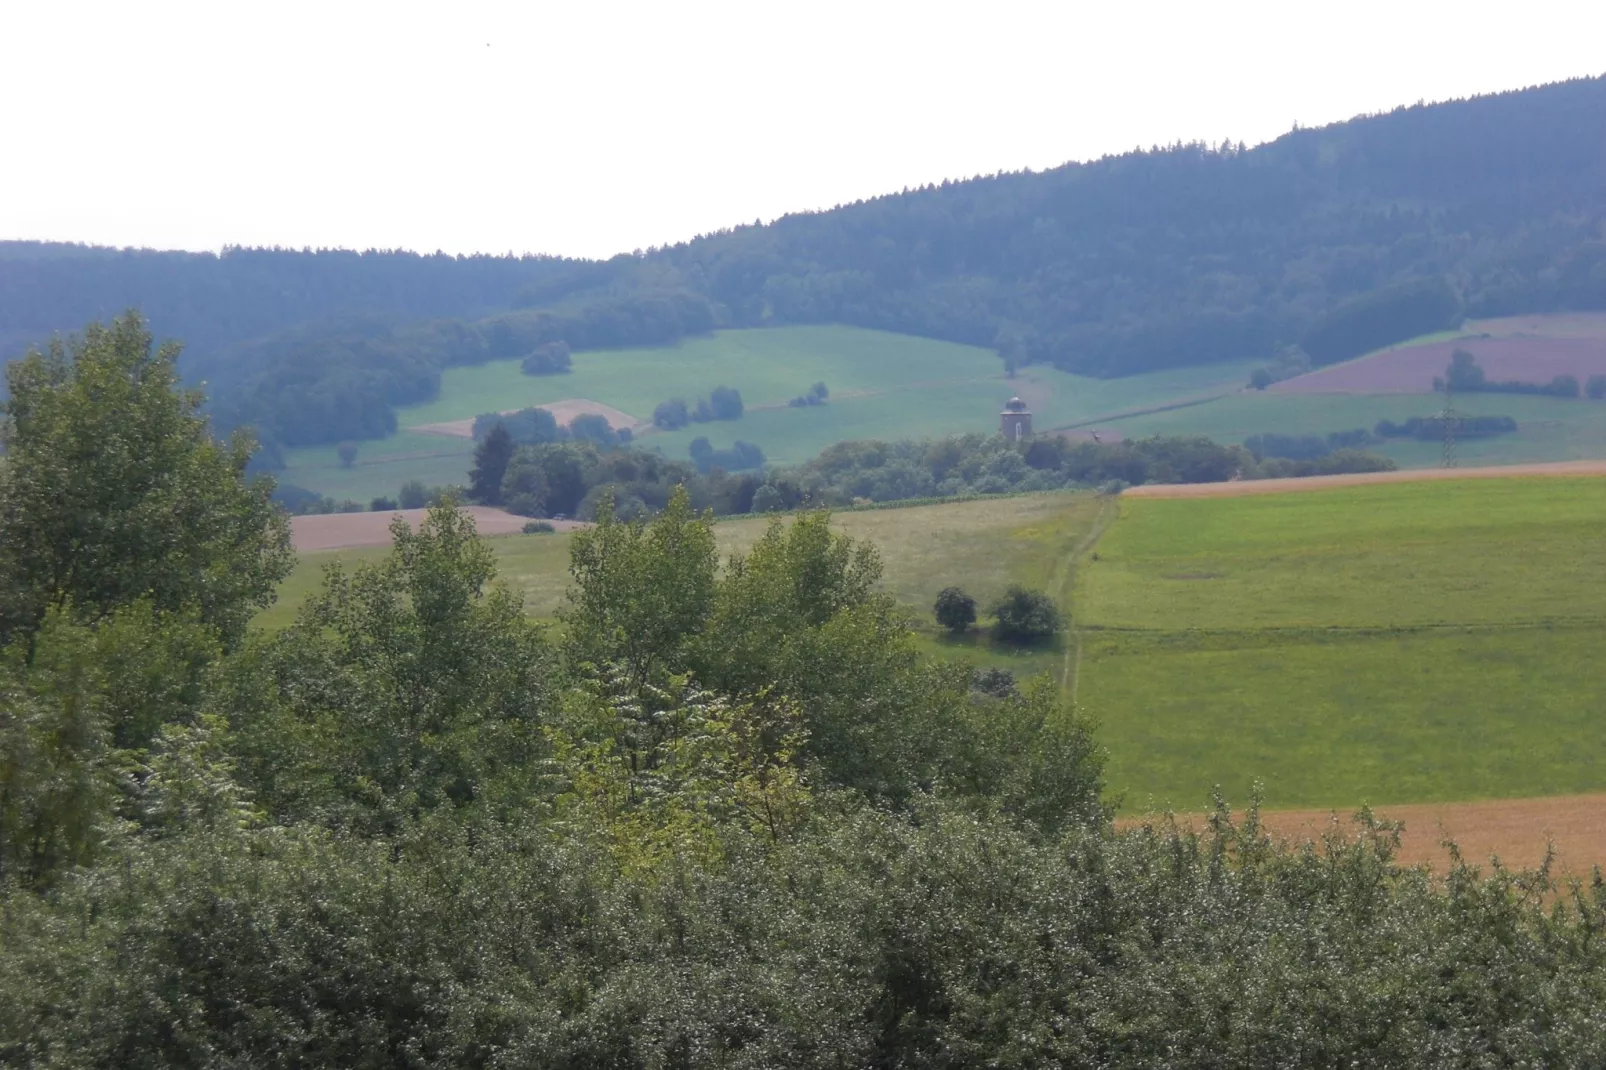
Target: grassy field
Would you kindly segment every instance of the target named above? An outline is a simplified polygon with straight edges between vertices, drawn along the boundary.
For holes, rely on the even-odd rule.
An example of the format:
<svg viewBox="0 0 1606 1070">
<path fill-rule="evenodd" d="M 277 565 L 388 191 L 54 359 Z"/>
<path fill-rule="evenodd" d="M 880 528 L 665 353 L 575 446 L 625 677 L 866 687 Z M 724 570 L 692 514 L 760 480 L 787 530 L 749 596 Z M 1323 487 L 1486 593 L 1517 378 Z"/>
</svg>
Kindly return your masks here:
<svg viewBox="0 0 1606 1070">
<path fill-rule="evenodd" d="M 1063 585 L 1056 580 L 1099 513 L 1100 499 L 1088 493 L 1053 493 L 998 499 L 840 513 L 833 518 L 836 530 L 876 544 L 884 562 L 884 587 L 914 614 L 925 648 L 976 663 L 999 664 L 1025 672 L 1058 671 L 1064 659 L 1063 646 L 1019 652 L 996 647 L 977 635 L 956 642 L 938 634 L 931 622 L 931 607 L 939 590 L 948 585 L 961 585 L 985 606 L 1014 581 L 1044 588 Z M 524 595 L 526 610 L 535 618 L 551 618 L 562 603 L 568 585 L 568 534 L 501 536 L 488 540 L 496 554 L 500 577 Z M 376 548 L 304 554 L 281 589 L 278 602 L 257 618 L 258 627 L 273 628 L 288 624 L 304 600 L 317 589 L 324 566 L 336 559 L 346 566 L 382 557 L 388 551 Z M 746 551 L 770 523 L 756 517 L 719 522 L 715 529 L 721 555 Z"/>
<path fill-rule="evenodd" d="M 1197 810 L 1217 783 L 1239 801 L 1259 779 L 1271 807 L 1329 806 L 1523 796 L 1606 789 L 1606 735 L 1597 720 L 1606 698 L 1606 675 L 1597 659 L 1606 635 L 1606 544 L 1598 535 L 1606 509 L 1606 480 L 1513 479 L 1378 486 L 1282 496 L 1128 501 L 1079 574 L 1075 600 L 1083 645 L 1078 698 L 1102 722 L 1112 784 L 1130 811 L 1166 804 Z"/>
<path fill-rule="evenodd" d="M 1430 416 L 1442 407 L 1442 396 L 1394 394 L 1378 395 L 1322 394 L 1284 395 L 1245 391 L 1202 404 L 1108 422 L 1108 426 L 1130 438 L 1156 434 L 1201 434 L 1222 442 L 1239 442 L 1256 433 L 1319 434 L 1374 426 L 1381 418 L 1401 421 L 1412 416 Z M 1456 397 L 1456 409 L 1467 415 L 1511 415 L 1519 424 L 1517 433 L 1461 441 L 1457 446 L 1462 464 L 1498 464 L 1581 459 L 1606 456 L 1606 404 L 1585 400 L 1487 394 Z M 1393 440 L 1370 448 L 1393 458 L 1403 467 L 1433 466 L 1440 462 L 1441 445 L 1437 442 Z"/>
<path fill-rule="evenodd" d="M 281 480 L 332 496 L 363 501 L 394 490 L 411 477 L 437 484 L 464 482 L 472 451 L 468 441 L 408 431 L 413 427 L 572 398 L 594 399 L 646 421 L 658 403 L 676 395 L 692 400 L 721 384 L 740 390 L 748 410 L 742 419 L 643 435 L 641 445 L 683 459 L 691 439 L 704 434 L 720 449 L 738 438 L 758 444 L 775 464 L 803 462 L 838 440 L 917 438 L 959 432 L 996 430 L 998 409 L 1012 393 L 1020 393 L 1033 408 L 1038 426 L 1049 428 L 1237 389 L 1245 381 L 1254 362 L 1235 362 L 1108 380 L 1085 379 L 1050 368 L 1028 368 L 1009 381 L 991 350 L 885 332 L 836 325 L 724 331 L 667 347 L 577 353 L 570 375 L 526 377 L 515 360 L 446 370 L 437 400 L 399 411 L 400 432 L 386 440 L 361 443 L 356 465 L 341 468 L 331 447 L 290 450 Z M 820 380 L 832 391 L 827 406 L 793 409 L 784 404 Z"/>
<path fill-rule="evenodd" d="M 1606 539 L 1606 479 L 1546 478 L 1427 482 L 1236 498 L 1120 500 L 1068 493 L 837 514 L 837 529 L 877 544 L 885 564 L 885 588 L 912 612 L 918 645 L 931 654 L 1073 681 L 1078 702 L 1101 723 L 1100 739 L 1110 752 L 1109 782 L 1128 813 L 1165 805 L 1200 810 L 1217 783 L 1238 803 L 1261 781 L 1270 807 L 1338 807 L 1606 791 L 1606 736 L 1598 717 L 1606 703 Z M 1078 641 L 1019 651 L 997 646 L 980 634 L 950 639 L 931 624 L 930 607 L 939 588 L 957 583 L 986 605 L 1011 581 L 1057 593 L 1074 612 Z M 531 616 L 551 619 L 567 590 L 568 535 L 492 538 L 502 577 L 522 592 Z M 322 564 L 378 559 L 382 549 L 305 555 L 259 626 L 282 626 L 316 585 Z M 715 527 L 722 554 L 746 550 L 768 521 L 743 517 Z"/>
</svg>

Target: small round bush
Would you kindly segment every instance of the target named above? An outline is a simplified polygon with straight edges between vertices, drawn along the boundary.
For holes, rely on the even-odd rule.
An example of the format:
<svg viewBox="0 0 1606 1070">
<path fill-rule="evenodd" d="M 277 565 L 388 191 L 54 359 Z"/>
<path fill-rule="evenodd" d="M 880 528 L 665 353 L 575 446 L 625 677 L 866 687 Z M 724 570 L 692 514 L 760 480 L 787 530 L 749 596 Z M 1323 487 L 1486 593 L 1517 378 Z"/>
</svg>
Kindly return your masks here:
<svg viewBox="0 0 1606 1070">
<path fill-rule="evenodd" d="M 934 608 L 935 617 L 938 624 L 955 634 L 965 632 L 975 621 L 977 616 L 975 600 L 958 587 L 950 586 L 942 590 L 937 597 Z"/>
<path fill-rule="evenodd" d="M 972 678 L 972 690 L 998 698 L 1007 698 L 1017 693 L 1017 686 L 1015 677 L 1009 670 L 993 667 L 973 669 Z"/>
<path fill-rule="evenodd" d="M 523 525 L 522 530 L 524 534 L 546 534 L 555 532 L 555 527 L 552 523 L 542 520 L 532 520 Z"/>
<path fill-rule="evenodd" d="M 1027 643 L 1051 637 L 1059 631 L 1063 623 L 1060 611 L 1048 595 L 1016 585 L 1010 587 L 992 610 L 996 619 L 994 634 L 1000 640 L 1015 643 Z"/>
</svg>

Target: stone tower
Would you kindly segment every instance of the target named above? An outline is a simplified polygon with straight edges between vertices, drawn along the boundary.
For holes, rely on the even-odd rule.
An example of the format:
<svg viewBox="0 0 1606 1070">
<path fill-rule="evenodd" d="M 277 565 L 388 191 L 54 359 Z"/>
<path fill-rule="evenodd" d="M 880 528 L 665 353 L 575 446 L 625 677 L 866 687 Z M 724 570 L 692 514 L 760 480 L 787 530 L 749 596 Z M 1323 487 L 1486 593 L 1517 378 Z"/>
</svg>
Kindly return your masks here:
<svg viewBox="0 0 1606 1070">
<path fill-rule="evenodd" d="M 1032 434 L 1031 415 L 1022 399 L 1017 396 L 1008 401 L 1000 415 L 1000 432 L 1007 439 L 1013 442 L 1023 440 Z"/>
</svg>

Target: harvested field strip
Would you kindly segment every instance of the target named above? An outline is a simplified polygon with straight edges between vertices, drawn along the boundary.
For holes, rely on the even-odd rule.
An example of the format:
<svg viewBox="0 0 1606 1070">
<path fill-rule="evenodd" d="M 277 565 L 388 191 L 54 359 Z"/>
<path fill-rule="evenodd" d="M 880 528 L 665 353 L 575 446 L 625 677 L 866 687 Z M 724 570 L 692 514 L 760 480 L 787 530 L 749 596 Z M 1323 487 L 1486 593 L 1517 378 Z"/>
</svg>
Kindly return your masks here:
<svg viewBox="0 0 1606 1070">
<path fill-rule="evenodd" d="M 1443 873 L 1451 857 L 1443 841 L 1453 840 L 1468 863 L 1485 864 L 1493 857 L 1509 868 L 1533 868 L 1543 861 L 1548 845 L 1554 845 L 1556 872 L 1587 880 L 1593 867 L 1606 865 L 1606 793 L 1554 797 L 1381 807 L 1375 815 L 1383 820 L 1404 823 L 1398 860 L 1405 865 L 1425 864 Z M 1296 843 L 1318 842 L 1333 828 L 1348 836 L 1354 827 L 1345 815 L 1332 810 L 1262 811 L 1260 821 L 1274 839 Z M 1180 823 L 1202 830 L 1207 819 L 1205 814 L 1177 815 Z M 1118 824 L 1129 828 L 1155 819 L 1146 817 L 1122 819 Z"/>
<path fill-rule="evenodd" d="M 426 508 L 386 512 L 341 513 L 292 517 L 292 532 L 295 549 L 301 553 L 363 547 L 388 546 L 392 543 L 391 524 L 398 515 L 416 529 L 427 514 Z M 503 510 L 480 506 L 467 506 L 461 510 L 472 516 L 481 535 L 502 535 L 521 531 L 528 518 L 514 515 Z M 572 522 L 551 522 L 561 530 L 579 526 Z"/>
</svg>

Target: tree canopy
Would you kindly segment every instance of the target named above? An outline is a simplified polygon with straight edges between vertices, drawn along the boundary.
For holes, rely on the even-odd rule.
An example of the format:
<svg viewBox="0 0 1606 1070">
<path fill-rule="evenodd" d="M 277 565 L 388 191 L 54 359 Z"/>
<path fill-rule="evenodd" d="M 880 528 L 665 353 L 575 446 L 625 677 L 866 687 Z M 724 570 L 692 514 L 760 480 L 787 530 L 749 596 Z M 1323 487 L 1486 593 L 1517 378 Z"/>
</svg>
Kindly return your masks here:
<svg viewBox="0 0 1606 1070">
<path fill-rule="evenodd" d="M 251 614 L 268 603 L 292 562 L 287 521 L 271 500 L 273 482 L 244 475 L 254 443 L 241 433 L 224 445 L 211 437 L 199 394 L 177 387 L 177 346 L 155 347 L 143 320 L 131 313 L 107 325 L 91 324 L 80 339 L 55 342 L 6 367 L 9 396 L 1 406 L 0 443 L 6 452 L 0 468 L 0 640 L 31 632 L 54 607 L 91 621 L 143 598 L 162 610 L 193 609 L 229 642 L 238 641 Z"/>
</svg>

